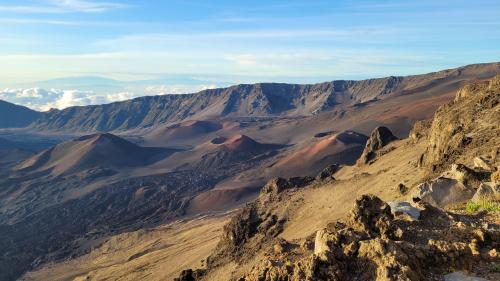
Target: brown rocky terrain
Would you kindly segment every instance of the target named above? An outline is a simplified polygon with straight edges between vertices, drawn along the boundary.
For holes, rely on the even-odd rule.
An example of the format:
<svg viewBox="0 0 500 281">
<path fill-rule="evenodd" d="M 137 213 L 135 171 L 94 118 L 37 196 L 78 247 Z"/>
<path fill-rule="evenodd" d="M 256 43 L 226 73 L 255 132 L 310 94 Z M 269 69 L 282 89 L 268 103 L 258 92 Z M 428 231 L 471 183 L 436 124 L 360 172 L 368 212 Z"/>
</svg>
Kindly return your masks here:
<svg viewBox="0 0 500 281">
<path fill-rule="evenodd" d="M 498 147 L 499 99 L 499 76 L 487 82 L 468 86 L 458 92 L 456 100 L 439 108 L 431 122 L 422 122 L 415 126 L 410 138 L 402 141 L 393 140 L 392 134 L 385 133 L 393 143 L 381 141 L 379 127 L 374 132 L 366 147 L 369 151 L 382 148 L 377 142 L 387 144 L 368 165 L 345 167 L 326 180 L 307 178 L 274 179 L 263 187 L 258 199 L 244 207 L 224 228 L 224 232 L 217 246 L 208 258 L 205 268 L 183 271 L 177 280 L 442 280 L 446 274 L 481 277 L 485 280 L 498 280 L 500 276 L 498 268 L 500 236 L 500 206 L 497 151 Z M 349 213 L 344 210 L 346 197 L 352 203 L 356 194 L 373 193 L 392 202 L 387 203 L 374 195 L 360 195 Z M 446 171 L 430 184 L 432 188 L 423 189 L 424 184 L 418 184 L 439 171 Z M 423 192 L 436 200 L 414 197 L 412 190 Z M 490 202 L 475 209 L 468 208 L 474 202 L 486 202 Z M 448 199 L 445 209 L 439 200 Z M 308 227 L 313 220 L 316 229 Z M 441 183 L 454 180 L 453 185 Z M 475 200 L 472 195 L 480 197 L 482 201 Z M 458 184 L 471 193 L 458 188 Z M 312 197 L 320 200 L 307 200 Z"/>
<path fill-rule="evenodd" d="M 177 276 L 182 268 L 206 268 L 202 271 L 206 280 L 228 280 L 253 274 L 273 247 L 293 250 L 314 237 L 317 231 L 346 218 L 356 198 L 368 192 L 393 205 L 396 200 L 420 200 L 421 208 L 457 201 L 465 202 L 481 190 L 482 194 L 495 193 L 490 181 L 495 178 L 494 163 L 483 153 L 469 153 L 473 160 L 464 163 L 469 170 L 452 161 L 444 163 L 442 179 L 434 181 L 441 171 L 426 162 L 431 132 L 429 122 L 417 122 L 409 140 L 405 138 L 415 121 L 430 118 L 438 106 L 454 99 L 456 90 L 467 81 L 488 79 L 500 71 L 497 63 L 471 66 L 424 75 L 306 85 L 269 84 L 243 85 L 183 96 L 148 97 L 107 105 L 75 108 L 49 112 L 24 134 L 44 134 L 40 130 L 56 130 L 70 135 L 77 131 L 113 130 L 114 135 L 103 133 L 87 136 L 69 135 L 73 140 L 62 143 L 10 169 L 11 163 L 0 180 L 0 271 L 7 280 L 16 279 L 26 271 L 33 271 L 23 277 L 31 280 L 116 279 L 138 278 L 146 280 L 167 280 Z M 226 230 L 234 227 L 239 243 L 223 238 L 216 247 L 223 223 L 232 215 L 226 212 L 255 199 L 238 218 L 249 223 L 232 220 Z M 182 254 L 186 262 L 169 260 L 181 253 L 185 246 L 197 261 Z M 295 255 L 297 261 L 315 253 L 308 247 Z M 371 160 L 361 165 L 354 165 L 364 150 Z M 449 195 L 436 197 L 437 186 L 444 186 Z M 178 232 L 164 227 L 179 219 Z M 92 260 L 102 254 L 108 261 L 95 265 Z M 354 258 L 343 264 L 348 267 L 357 262 Z M 480 119 L 482 112 L 477 112 L 477 122 L 492 122 Z M 389 224 L 399 226 L 399 218 L 394 218 Z M 74 274 L 65 274 L 73 267 L 79 268 Z M 495 142 L 485 142 L 485 152 Z M 128 247 L 126 243 L 137 243 L 140 247 Z M 482 131 L 478 131 L 476 140 L 481 141 Z M 171 265 L 168 270 L 163 269 L 167 260 Z M 356 237 L 369 230 L 359 229 Z M 192 220 L 198 227 L 189 230 Z M 205 248 L 200 241 L 210 241 Z M 278 177 L 263 188 L 268 180 Z"/>
</svg>

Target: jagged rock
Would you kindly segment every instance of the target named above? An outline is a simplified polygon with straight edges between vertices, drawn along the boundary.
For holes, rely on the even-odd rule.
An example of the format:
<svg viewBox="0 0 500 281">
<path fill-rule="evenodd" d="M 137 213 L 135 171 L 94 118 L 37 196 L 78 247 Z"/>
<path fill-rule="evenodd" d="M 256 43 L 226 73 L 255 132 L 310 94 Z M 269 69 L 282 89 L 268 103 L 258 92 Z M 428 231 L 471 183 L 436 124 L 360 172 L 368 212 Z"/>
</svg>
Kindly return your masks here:
<svg viewBox="0 0 500 281">
<path fill-rule="evenodd" d="M 376 128 L 372 131 L 370 136 L 367 142 L 364 150 L 361 156 L 358 161 L 358 164 L 365 164 L 371 161 L 377 156 L 376 151 L 387 145 L 389 143 L 397 139 L 387 127 L 380 126 Z"/>
<path fill-rule="evenodd" d="M 429 274 L 432 268 L 437 269 L 438 274 L 442 274 L 442 269 L 454 268 L 458 270 L 470 269 L 474 262 L 486 255 L 487 260 L 497 256 L 496 248 L 498 237 L 491 236 L 491 232 L 467 226 L 448 214 L 437 208 L 424 204 L 420 219 L 411 223 L 393 219 L 389 205 L 374 195 L 363 195 L 357 199 L 347 221 L 332 223 L 316 232 L 314 239 L 314 249 L 311 254 L 309 247 L 303 246 L 295 253 L 292 246 L 289 251 L 276 251 L 276 243 L 269 246 L 271 251 L 263 249 L 268 253 L 265 260 L 255 265 L 251 270 L 238 280 L 250 281 L 349 280 L 397 281 L 401 280 L 422 281 L 440 277 L 435 271 Z M 398 229 L 403 231 L 400 227 L 405 227 L 403 235 L 390 235 Z"/>
<path fill-rule="evenodd" d="M 489 155 L 493 149 L 500 147 L 500 127 L 492 125 L 498 123 L 498 108 L 500 104 L 500 87 L 494 78 L 490 82 L 480 82 L 466 86 L 458 92 L 456 100 L 452 103 L 441 106 L 436 112 L 433 119 L 428 139 L 429 144 L 424 159 L 425 165 L 430 173 L 435 174 L 439 173 L 445 170 L 450 164 L 459 162 L 466 163 L 470 163 L 478 155 Z M 499 159 L 492 158 L 492 165 Z M 487 83 L 491 86 L 486 87 Z"/>
<path fill-rule="evenodd" d="M 500 87 L 500 74 L 497 74 L 496 76 L 492 78 L 489 82 L 488 88 L 489 90 L 493 90 L 499 87 Z"/>
<path fill-rule="evenodd" d="M 241 212 L 234 216 L 228 224 L 224 226 L 224 232 L 223 236 L 221 240 L 226 242 L 224 246 L 229 250 L 233 250 L 236 249 L 255 234 L 259 225 L 263 221 L 257 213 L 256 207 L 254 203 L 250 203 L 247 207 L 243 208 Z"/>
<path fill-rule="evenodd" d="M 500 198 L 500 186 L 496 184 L 489 182 L 491 183 L 481 183 L 479 187 L 474 195 L 471 200 L 474 202 L 480 202 L 481 200 L 488 199 L 495 199 Z"/>
<path fill-rule="evenodd" d="M 490 82 L 488 81 L 482 81 L 480 82 L 468 84 L 461 88 L 457 93 L 455 97 L 455 102 L 460 100 L 461 99 L 466 98 L 471 96 L 482 92 L 488 89 Z"/>
<path fill-rule="evenodd" d="M 431 124 L 431 120 L 421 120 L 415 122 L 410 132 L 409 136 L 411 140 L 415 143 L 422 139 L 423 139 L 428 136 L 428 134 Z"/>
<path fill-rule="evenodd" d="M 274 196 L 278 195 L 278 194 L 287 189 L 293 188 L 302 187 L 312 182 L 315 179 L 311 177 L 295 177 L 286 179 L 279 177 L 270 179 L 267 183 L 261 190 L 260 194 L 263 196 L 267 195 Z"/>
<path fill-rule="evenodd" d="M 188 270 L 183 270 L 177 278 L 174 278 L 174 281 L 193 281 L 200 280 L 200 279 L 204 274 L 205 273 L 204 270 L 198 269 L 197 270 L 187 269 Z"/>
<path fill-rule="evenodd" d="M 389 205 L 374 195 L 363 195 L 357 199 L 354 207 L 349 214 L 348 223 L 354 230 L 365 233 L 370 237 L 380 236 L 384 238 L 389 237 L 394 237 L 394 229 L 392 225 L 393 216 Z"/>
<path fill-rule="evenodd" d="M 500 170 L 497 171 L 491 174 L 491 182 L 498 184 L 500 184 Z"/>
<path fill-rule="evenodd" d="M 489 161 L 484 158 L 480 156 L 476 156 L 478 157 L 475 157 L 473 161 L 474 161 L 474 166 L 475 168 L 479 168 L 483 169 L 487 171 L 492 171 L 494 170 L 492 165 L 489 162 Z"/>
<path fill-rule="evenodd" d="M 322 260 L 328 260 L 328 253 L 330 252 L 330 248 L 328 244 L 329 239 L 330 241 L 329 234 L 326 229 L 321 229 L 316 232 L 315 240 L 314 245 L 314 254 L 320 258 Z"/>
<path fill-rule="evenodd" d="M 408 187 L 402 183 L 399 183 L 397 187 L 397 191 L 401 194 L 403 195 L 407 193 L 408 191 Z"/>
<path fill-rule="evenodd" d="M 454 179 L 439 177 L 439 178 L 420 184 L 413 193 L 411 197 L 414 200 L 421 201 L 439 207 L 444 207 L 452 204 L 456 204 L 468 201 L 474 194 L 474 190 L 465 186 L 460 182 Z"/>
<path fill-rule="evenodd" d="M 462 164 L 453 164 L 450 170 L 443 173 L 441 176 L 447 178 L 454 179 L 467 186 L 477 188 L 480 182 L 489 178 L 489 172 L 473 170 Z"/>
<path fill-rule="evenodd" d="M 399 244 L 395 243 L 394 241 L 378 238 L 374 239 L 361 241 L 359 246 L 358 257 L 361 259 L 367 259 L 373 262 L 376 268 L 375 280 L 380 281 L 388 281 L 405 280 L 409 281 L 414 280 L 421 280 L 422 276 L 411 268 L 411 257 L 408 256 Z"/>
<path fill-rule="evenodd" d="M 420 212 L 421 210 L 413 206 L 408 202 L 387 202 L 391 209 L 392 214 L 395 216 L 405 215 L 411 219 L 412 220 L 418 220 L 420 216 Z"/>
<path fill-rule="evenodd" d="M 274 253 L 278 254 L 282 254 L 285 253 L 290 246 L 290 244 L 287 240 L 283 239 L 278 239 L 278 240 L 274 246 L 273 247 Z"/>
<path fill-rule="evenodd" d="M 327 179 L 336 179 L 332 176 L 341 168 L 341 165 L 337 164 L 334 164 L 330 165 L 324 169 L 316 176 L 316 180 L 323 181 Z"/>
<path fill-rule="evenodd" d="M 265 186 L 261 189 L 261 195 L 266 194 L 273 194 L 275 195 L 281 192 L 286 189 L 291 188 L 291 185 L 289 181 L 283 178 L 279 177 L 278 178 L 274 178 L 268 181 Z"/>
</svg>

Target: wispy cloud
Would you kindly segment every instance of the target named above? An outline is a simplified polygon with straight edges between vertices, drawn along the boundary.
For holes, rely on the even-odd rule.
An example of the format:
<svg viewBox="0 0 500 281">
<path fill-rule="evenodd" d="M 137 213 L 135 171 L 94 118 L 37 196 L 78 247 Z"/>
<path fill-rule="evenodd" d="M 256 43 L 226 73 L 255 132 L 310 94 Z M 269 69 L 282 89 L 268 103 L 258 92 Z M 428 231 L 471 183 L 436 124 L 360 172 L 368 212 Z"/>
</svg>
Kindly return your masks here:
<svg viewBox="0 0 500 281">
<path fill-rule="evenodd" d="M 104 12 L 110 10 L 127 7 L 126 5 L 121 3 L 113 2 L 103 2 L 84 0 L 49 0 L 43 5 L 4 5 L 0 6 L 0 12 L 23 13 L 63 13 L 76 12 L 89 13 Z"/>
<path fill-rule="evenodd" d="M 66 10 L 84 12 L 102 12 L 113 9 L 122 8 L 126 6 L 120 3 L 110 2 L 93 1 L 81 0 L 52 0 L 51 2 L 56 6 Z"/>
</svg>

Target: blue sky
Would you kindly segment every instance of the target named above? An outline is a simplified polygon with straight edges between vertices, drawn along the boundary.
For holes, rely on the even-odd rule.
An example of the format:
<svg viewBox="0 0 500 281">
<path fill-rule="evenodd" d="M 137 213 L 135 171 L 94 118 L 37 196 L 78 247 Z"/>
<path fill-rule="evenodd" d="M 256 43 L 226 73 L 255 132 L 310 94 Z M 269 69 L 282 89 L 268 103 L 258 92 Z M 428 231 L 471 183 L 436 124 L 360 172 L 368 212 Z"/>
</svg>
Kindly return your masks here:
<svg viewBox="0 0 500 281">
<path fill-rule="evenodd" d="M 172 1 L 90 0 L 0 0 L 0 88 L 41 80 L 70 76 L 101 76 L 121 80 L 160 79 L 173 76 L 195 78 L 218 83 L 232 83 L 266 81 L 291 82 L 314 82 L 337 79 L 358 79 L 394 75 L 416 74 L 473 63 L 498 61 L 500 57 L 500 1 L 488 0 L 346 1 L 301 0 L 275 1 L 176 0 Z"/>
</svg>

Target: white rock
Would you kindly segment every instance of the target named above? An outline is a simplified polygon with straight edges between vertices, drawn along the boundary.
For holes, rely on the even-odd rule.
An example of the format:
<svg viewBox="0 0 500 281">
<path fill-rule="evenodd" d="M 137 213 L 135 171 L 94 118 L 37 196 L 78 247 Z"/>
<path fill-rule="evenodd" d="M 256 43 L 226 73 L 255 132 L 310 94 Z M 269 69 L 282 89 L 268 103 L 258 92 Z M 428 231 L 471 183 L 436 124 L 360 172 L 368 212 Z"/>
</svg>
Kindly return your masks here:
<svg viewBox="0 0 500 281">
<path fill-rule="evenodd" d="M 409 216 L 412 220 L 418 220 L 420 216 L 420 212 L 421 210 L 413 206 L 408 202 L 387 202 L 391 208 L 391 210 L 392 214 L 396 216 L 400 214 L 405 214 Z"/>
<path fill-rule="evenodd" d="M 330 251 L 330 248 L 328 244 L 328 236 L 329 236 L 326 230 L 327 229 L 321 229 L 316 232 L 315 242 L 314 247 L 314 254 L 323 260 L 327 260 L 328 258 L 327 256 Z"/>
</svg>

